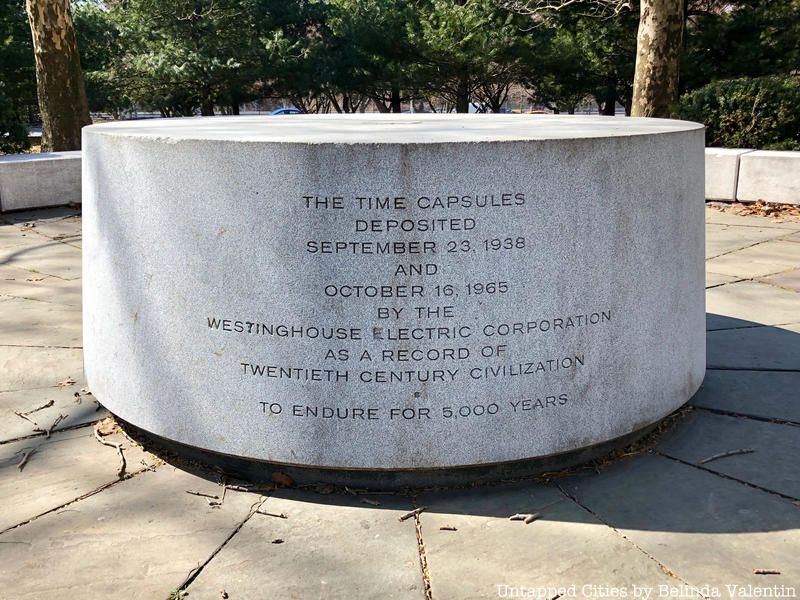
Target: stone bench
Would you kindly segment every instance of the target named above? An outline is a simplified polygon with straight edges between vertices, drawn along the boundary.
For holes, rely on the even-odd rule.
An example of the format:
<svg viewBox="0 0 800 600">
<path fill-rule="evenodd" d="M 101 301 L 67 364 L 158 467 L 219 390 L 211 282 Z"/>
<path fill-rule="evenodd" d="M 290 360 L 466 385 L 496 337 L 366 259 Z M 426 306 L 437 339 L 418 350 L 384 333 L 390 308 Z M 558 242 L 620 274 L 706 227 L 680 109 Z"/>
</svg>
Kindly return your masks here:
<svg viewBox="0 0 800 600">
<path fill-rule="evenodd" d="M 81 202 L 81 151 L 76 151 L 36 154 L 27 154 L 0 156 L 0 211 L 4 212 L 18 210 L 64 205 Z"/>
<path fill-rule="evenodd" d="M 800 151 L 752 151 L 741 155 L 737 186 L 736 199 L 742 202 L 750 202 L 760 200 L 772 202 L 792 204 L 800 204 Z"/>
<path fill-rule="evenodd" d="M 740 167 L 741 156 L 754 151 L 746 149 L 714 148 L 705 148 L 705 194 L 706 200 L 729 201 L 735 201 Z"/>
</svg>

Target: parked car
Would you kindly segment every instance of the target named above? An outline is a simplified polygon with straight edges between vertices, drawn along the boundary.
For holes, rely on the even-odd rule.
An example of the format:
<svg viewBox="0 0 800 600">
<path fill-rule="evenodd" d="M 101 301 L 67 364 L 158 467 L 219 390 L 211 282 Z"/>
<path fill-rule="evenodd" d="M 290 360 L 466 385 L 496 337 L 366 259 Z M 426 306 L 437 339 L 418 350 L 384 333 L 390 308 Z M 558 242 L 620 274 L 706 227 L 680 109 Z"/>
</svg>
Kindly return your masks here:
<svg viewBox="0 0 800 600">
<path fill-rule="evenodd" d="M 285 107 L 283 108 L 278 108 L 271 112 L 271 115 L 283 115 L 302 114 L 302 111 L 296 108 L 292 107 Z"/>
</svg>

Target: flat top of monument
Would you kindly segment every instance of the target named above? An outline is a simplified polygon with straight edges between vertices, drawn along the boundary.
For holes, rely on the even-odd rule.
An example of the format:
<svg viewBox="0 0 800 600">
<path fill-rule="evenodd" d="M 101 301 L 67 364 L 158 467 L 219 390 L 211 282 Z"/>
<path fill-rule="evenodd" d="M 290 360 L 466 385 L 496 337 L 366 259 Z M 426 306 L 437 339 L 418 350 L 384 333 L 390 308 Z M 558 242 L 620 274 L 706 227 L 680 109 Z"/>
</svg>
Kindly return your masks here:
<svg viewBox="0 0 800 600">
<path fill-rule="evenodd" d="M 85 129 L 92 133 L 170 140 L 219 140 L 251 142 L 375 144 L 392 143 L 432 143 L 583 139 L 647 135 L 697 130 L 703 128 L 701 124 L 678 120 L 597 116 L 490 114 L 389 114 L 369 113 L 359 114 L 207 117 L 135 120 L 93 125 Z"/>
</svg>

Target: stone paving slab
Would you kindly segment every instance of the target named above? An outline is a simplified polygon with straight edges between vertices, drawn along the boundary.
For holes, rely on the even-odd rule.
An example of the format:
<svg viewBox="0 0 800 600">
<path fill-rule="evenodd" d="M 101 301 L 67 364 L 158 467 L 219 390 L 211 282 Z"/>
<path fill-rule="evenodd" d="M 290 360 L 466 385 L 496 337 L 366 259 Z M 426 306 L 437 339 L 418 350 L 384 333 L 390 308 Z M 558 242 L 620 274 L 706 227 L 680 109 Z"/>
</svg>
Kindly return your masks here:
<svg viewBox="0 0 800 600">
<path fill-rule="evenodd" d="M 504 586 L 521 589 L 553 588 L 544 597 L 549 599 L 557 595 L 556 589 L 574 585 L 580 597 L 592 597 L 591 589 L 583 586 L 610 586 L 631 590 L 633 586 L 649 586 L 668 585 L 679 582 L 666 574 L 655 561 L 553 487 L 532 482 L 523 484 L 423 494 L 417 503 L 428 508 L 420 516 L 433 598 L 499 598 L 501 593 L 511 594 Z M 509 516 L 519 513 L 541 513 L 541 518 L 530 524 L 509 520 Z M 442 526 L 454 526 L 456 531 L 441 530 Z"/>
<path fill-rule="evenodd" d="M 80 247 L 81 237 L 81 223 L 78 215 L 48 220 L 39 220 L 22 223 L 8 224 L 2 228 L 0 235 L 0 249 L 6 249 L 21 246 L 35 246 L 54 241 L 60 242 L 75 247 Z"/>
<path fill-rule="evenodd" d="M 695 587 L 710 585 L 720 587 L 725 594 L 725 586 L 750 584 L 761 587 L 779 585 L 796 586 L 800 580 L 800 507 L 785 499 L 703 470 L 660 456 L 639 456 L 603 470 L 600 475 L 576 477 L 562 483 L 567 492 L 607 523 L 618 530 L 645 552 L 655 557 L 680 579 Z M 753 573 L 759 569 L 778 570 L 780 574 L 767 577 Z M 616 558 L 608 558 L 612 564 L 617 564 Z"/>
<path fill-rule="evenodd" d="M 0 297 L 9 298 L 26 299 L 73 307 L 77 311 L 81 311 L 82 291 L 81 279 L 65 280 L 57 277 L 34 273 L 17 267 L 0 266 Z"/>
<path fill-rule="evenodd" d="M 67 243 L 72 239 L 80 239 L 82 231 L 82 224 L 80 214 L 77 210 L 71 214 L 46 220 L 39 220 L 35 221 L 35 227 L 31 229 L 38 235 Z"/>
<path fill-rule="evenodd" d="M 742 281 L 706 290 L 706 305 L 708 330 L 735 327 L 729 320 L 719 317 L 727 317 L 755 324 L 776 325 L 800 321 L 800 294 L 763 283 L 751 281 Z"/>
<path fill-rule="evenodd" d="M 55 276 L 65 279 L 75 279 L 81 276 L 81 251 L 79 247 L 51 239 L 45 236 L 39 236 L 38 242 L 31 245 L 18 245 L 0 249 L 0 265 L 14 267 L 26 270 L 32 273 Z"/>
<path fill-rule="evenodd" d="M 700 389 L 690 402 L 693 405 L 710 409 L 769 419 L 783 420 L 800 423 L 800 372 L 784 372 L 729 370 L 709 370 Z"/>
<path fill-rule="evenodd" d="M 49 439 L 41 436 L 7 444 L 0 445 L 0 496 L 3 500 L 3 509 L 0 513 L 0 531 L 13 527 L 59 507 L 79 497 L 118 480 L 117 474 L 120 462 L 116 449 L 101 444 L 94 438 L 93 428 L 89 426 L 53 434 Z M 116 433 L 104 438 L 113 443 L 122 443 L 127 465 L 126 472 L 135 473 L 155 464 L 155 456 L 142 451 L 139 447 L 128 442 L 122 434 Z M 18 466 L 26 450 L 34 450 L 23 469 L 19 471 Z"/>
<path fill-rule="evenodd" d="M 2 534 L 0 549 L 0 590 L 9 591 L 15 600 L 50 598 L 86 598 L 165 599 L 184 582 L 191 572 L 210 558 L 213 554 L 248 516 L 259 496 L 243 493 L 229 493 L 220 508 L 210 508 L 205 498 L 187 494 L 186 489 L 217 495 L 219 485 L 171 467 L 162 467 L 154 472 L 146 472 L 116 484 L 96 494 Z"/>
<path fill-rule="evenodd" d="M 707 268 L 714 272 L 744 278 L 762 277 L 781 272 L 800 268 L 800 257 L 797 253 L 795 243 L 784 240 L 769 241 L 711 259 L 706 262 Z"/>
<path fill-rule="evenodd" d="M 82 348 L 82 325 L 79 312 L 76 308 L 45 302 L 14 298 L 5 303 L 0 315 L 0 345 L 11 344 L 25 346 L 53 346 L 63 348 Z"/>
<path fill-rule="evenodd" d="M 796 269 L 763 278 L 763 281 L 772 285 L 796 292 L 800 292 L 800 269 Z"/>
<path fill-rule="evenodd" d="M 789 230 L 800 231 L 800 218 L 792 217 L 785 217 L 780 219 L 751 215 L 753 216 L 744 216 L 720 211 L 713 208 L 707 207 L 705 211 L 705 217 L 706 223 L 726 225 L 745 226 L 752 226 L 762 228 L 771 228 Z"/>
<path fill-rule="evenodd" d="M 359 498 L 340 495 L 332 496 L 285 491 L 269 498 L 261 507 L 262 512 L 288 515 L 286 519 L 256 513 L 188 588 L 190 599 L 219 600 L 222 589 L 233 599 L 256 598 L 370 598 L 425 599 L 425 593 L 418 551 L 415 519 L 399 522 L 399 516 L 412 509 L 409 498 L 382 495 L 370 497 L 381 503 L 378 507 L 360 502 Z"/>
<path fill-rule="evenodd" d="M 0 226 L 0 251 L 7 252 L 14 248 L 35 246 L 41 244 L 41 238 L 36 234 L 30 231 L 23 231 L 20 227 Z"/>
<path fill-rule="evenodd" d="M 0 444 L 23 437 L 34 435 L 37 427 L 47 429 L 61 416 L 65 417 L 51 431 L 58 431 L 84 424 L 91 423 L 108 416 L 108 412 L 94 400 L 93 396 L 81 393 L 81 386 L 69 385 L 71 386 L 39 388 L 4 392 L 0 392 Z M 52 406 L 33 412 L 27 416 L 38 424 L 36 425 L 18 416 L 15 412 L 25 413 L 47 405 L 52 400 Z"/>
<path fill-rule="evenodd" d="M 772 239 L 779 238 L 787 235 L 786 230 L 769 227 L 745 227 L 732 225 L 712 224 L 706 225 L 706 255 L 708 259 Z"/>
<path fill-rule="evenodd" d="M 800 324 L 794 324 L 777 327 L 752 327 L 711 331 L 707 334 L 707 365 L 709 369 L 780 370 L 800 371 Z"/>
<path fill-rule="evenodd" d="M 83 377 L 83 354 L 81 348 L 47 348 L 16 346 L 0 346 L 0 392 L 34 388 L 45 388 L 50 387 L 70 377 L 78 382 L 80 387 L 85 385 Z"/>
<path fill-rule="evenodd" d="M 695 411 L 657 447 L 659 452 L 756 485 L 800 500 L 800 462 L 796 459 L 800 452 L 800 425 L 777 424 Z M 750 450 L 754 452 L 723 457 L 705 463 L 701 462 L 730 451 Z"/>
</svg>

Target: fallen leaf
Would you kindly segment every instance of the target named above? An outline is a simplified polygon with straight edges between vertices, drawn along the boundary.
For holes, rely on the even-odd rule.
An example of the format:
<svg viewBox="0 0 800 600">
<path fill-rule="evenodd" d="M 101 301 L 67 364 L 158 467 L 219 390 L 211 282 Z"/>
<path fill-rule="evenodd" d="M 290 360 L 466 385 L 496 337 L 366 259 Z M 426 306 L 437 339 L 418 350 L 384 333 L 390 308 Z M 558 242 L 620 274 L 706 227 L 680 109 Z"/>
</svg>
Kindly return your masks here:
<svg viewBox="0 0 800 600">
<path fill-rule="evenodd" d="M 71 376 L 66 378 L 66 379 L 62 381 L 57 383 L 58 388 L 59 387 L 64 387 L 74 385 L 76 382 Z"/>
<path fill-rule="evenodd" d="M 274 471 L 271 476 L 271 481 L 277 485 L 283 487 L 289 487 L 293 485 L 293 481 L 291 477 L 287 474 L 279 471 Z"/>
<path fill-rule="evenodd" d="M 100 436 L 106 436 L 114 433 L 118 428 L 116 421 L 111 417 L 107 417 L 96 423 L 95 428 Z"/>
</svg>

